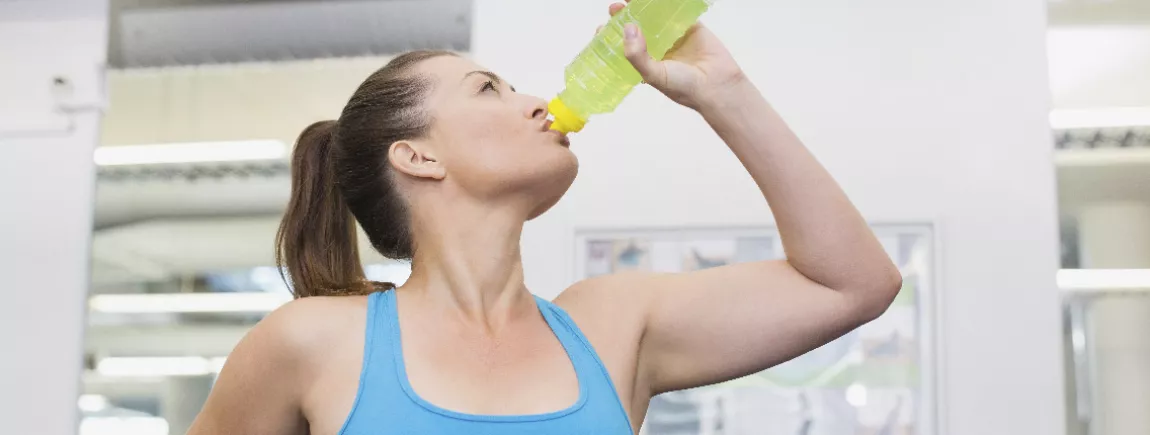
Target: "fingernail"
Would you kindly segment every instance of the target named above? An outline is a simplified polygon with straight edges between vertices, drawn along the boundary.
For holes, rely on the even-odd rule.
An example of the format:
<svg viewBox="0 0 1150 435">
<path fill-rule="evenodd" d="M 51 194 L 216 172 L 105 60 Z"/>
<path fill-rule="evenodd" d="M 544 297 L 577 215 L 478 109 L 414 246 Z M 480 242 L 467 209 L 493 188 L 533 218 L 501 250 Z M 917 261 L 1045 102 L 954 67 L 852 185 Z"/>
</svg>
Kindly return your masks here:
<svg viewBox="0 0 1150 435">
<path fill-rule="evenodd" d="M 629 39 L 634 38 L 638 36 L 638 29 L 636 25 L 632 24 L 627 24 L 625 27 L 625 37 Z"/>
</svg>

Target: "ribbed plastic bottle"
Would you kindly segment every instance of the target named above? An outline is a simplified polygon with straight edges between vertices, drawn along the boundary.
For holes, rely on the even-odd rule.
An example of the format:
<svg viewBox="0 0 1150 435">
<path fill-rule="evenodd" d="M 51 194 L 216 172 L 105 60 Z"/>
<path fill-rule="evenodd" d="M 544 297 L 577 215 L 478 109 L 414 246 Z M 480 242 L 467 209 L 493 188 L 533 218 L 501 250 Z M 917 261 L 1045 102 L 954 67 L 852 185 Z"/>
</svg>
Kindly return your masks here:
<svg viewBox="0 0 1150 435">
<path fill-rule="evenodd" d="M 636 23 L 647 40 L 649 55 L 661 61 L 670 49 L 716 0 L 632 0 L 625 8 L 615 15 L 590 43 L 571 63 L 565 70 L 565 89 L 549 103 L 549 109 L 554 118 L 552 129 L 565 133 L 581 131 L 590 116 L 613 111 L 642 79 L 640 75 L 624 56 L 624 24 Z"/>
</svg>

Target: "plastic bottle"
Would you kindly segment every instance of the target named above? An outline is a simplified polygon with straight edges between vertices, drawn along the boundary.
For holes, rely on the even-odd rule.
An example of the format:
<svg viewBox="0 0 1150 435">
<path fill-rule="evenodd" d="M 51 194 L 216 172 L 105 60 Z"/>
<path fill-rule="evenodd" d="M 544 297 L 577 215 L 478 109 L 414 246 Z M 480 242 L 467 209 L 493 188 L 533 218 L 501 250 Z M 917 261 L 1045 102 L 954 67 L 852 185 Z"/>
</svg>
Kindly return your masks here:
<svg viewBox="0 0 1150 435">
<path fill-rule="evenodd" d="M 571 63 L 565 70 L 565 88 L 548 106 L 554 118 L 552 129 L 565 133 L 578 132 L 582 129 L 590 116 L 613 111 L 642 79 L 624 55 L 624 24 L 636 23 L 646 39 L 649 55 L 660 61 L 671 48 L 716 0 L 632 0 L 625 8 L 616 14 L 591 42 Z"/>
</svg>

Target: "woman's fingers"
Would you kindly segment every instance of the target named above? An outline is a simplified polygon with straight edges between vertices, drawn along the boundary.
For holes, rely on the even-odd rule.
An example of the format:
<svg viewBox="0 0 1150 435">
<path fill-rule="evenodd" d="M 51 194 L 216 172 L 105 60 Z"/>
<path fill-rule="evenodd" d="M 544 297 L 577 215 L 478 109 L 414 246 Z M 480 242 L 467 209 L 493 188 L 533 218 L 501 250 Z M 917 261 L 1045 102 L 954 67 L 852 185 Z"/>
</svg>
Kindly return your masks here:
<svg viewBox="0 0 1150 435">
<path fill-rule="evenodd" d="M 660 63 L 651 57 L 648 52 L 645 38 L 637 25 L 633 23 L 629 23 L 625 25 L 625 39 L 624 44 L 625 56 L 640 74 L 645 82 L 660 87 L 666 82 L 665 71 L 661 69 Z"/>
<path fill-rule="evenodd" d="M 616 2 L 609 5 L 609 15 L 613 17 L 615 15 L 619 12 L 626 7 L 626 3 L 628 3 L 632 0 L 623 0 L 626 2 Z M 596 34 L 598 34 L 604 27 L 603 25 L 597 27 Z"/>
<path fill-rule="evenodd" d="M 617 2 L 609 5 L 609 16 L 614 16 L 615 15 L 624 8 L 625 8 L 626 4 Z M 605 27 L 601 25 L 596 28 L 596 35 Z M 624 1 L 628 2 L 631 0 L 626 0 Z"/>
</svg>

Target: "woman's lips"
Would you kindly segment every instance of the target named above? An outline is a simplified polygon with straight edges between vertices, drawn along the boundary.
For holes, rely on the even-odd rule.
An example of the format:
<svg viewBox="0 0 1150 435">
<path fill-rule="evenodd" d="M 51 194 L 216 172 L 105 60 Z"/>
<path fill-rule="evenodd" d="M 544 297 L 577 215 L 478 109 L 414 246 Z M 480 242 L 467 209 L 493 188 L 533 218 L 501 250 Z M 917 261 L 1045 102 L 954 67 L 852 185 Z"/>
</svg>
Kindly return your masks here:
<svg viewBox="0 0 1150 435">
<path fill-rule="evenodd" d="M 562 145 L 566 147 L 570 147 L 570 141 L 566 134 L 556 130 L 552 130 L 551 127 L 553 124 L 553 120 L 546 120 L 543 124 L 543 130 L 548 133 L 554 134 Z"/>
</svg>

